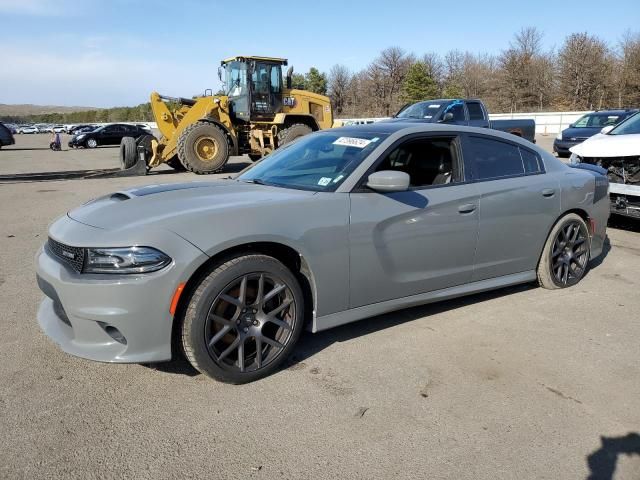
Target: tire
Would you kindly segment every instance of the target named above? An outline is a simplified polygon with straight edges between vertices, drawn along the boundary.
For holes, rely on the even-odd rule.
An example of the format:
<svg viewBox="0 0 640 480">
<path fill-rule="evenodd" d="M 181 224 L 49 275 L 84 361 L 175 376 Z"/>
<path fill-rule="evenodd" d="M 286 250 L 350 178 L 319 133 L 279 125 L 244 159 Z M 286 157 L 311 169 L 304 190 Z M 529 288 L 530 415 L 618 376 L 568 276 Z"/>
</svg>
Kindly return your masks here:
<svg viewBox="0 0 640 480">
<path fill-rule="evenodd" d="M 278 147 L 282 146 L 312 132 L 312 128 L 307 125 L 303 124 L 294 124 L 282 130 L 277 134 L 278 142 Z"/>
<path fill-rule="evenodd" d="M 121 141 L 120 146 L 119 156 L 121 168 L 123 170 L 129 169 L 135 165 L 137 160 L 137 147 L 136 140 L 132 137 L 123 137 Z"/>
<path fill-rule="evenodd" d="M 576 214 L 570 213 L 558 220 L 550 232 L 544 247 L 538 264 L 537 273 L 538 282 L 541 287 L 548 289 L 556 289 L 565 288 L 575 285 L 583 278 L 587 270 L 590 256 L 590 238 L 587 225 L 583 219 Z"/>
<path fill-rule="evenodd" d="M 261 159 L 263 156 L 259 154 L 248 154 L 249 159 L 253 162 L 255 162 Z"/>
<path fill-rule="evenodd" d="M 176 155 L 166 162 L 170 167 L 179 172 L 183 172 L 187 170 L 184 166 L 180 161 L 177 155 Z"/>
<path fill-rule="evenodd" d="M 213 124 L 205 122 L 197 122 L 185 128 L 180 136 L 177 147 L 178 157 L 186 169 L 197 174 L 209 174 L 214 173 L 222 169 L 226 163 L 229 157 L 229 146 L 227 135 L 219 128 Z"/>
<path fill-rule="evenodd" d="M 216 266 L 200 281 L 188 300 L 182 323 L 181 336 L 183 350 L 189 362 L 200 372 L 222 382 L 240 384 L 257 380 L 273 373 L 291 353 L 303 329 L 304 313 L 304 297 L 297 279 L 283 264 L 274 258 L 259 254 L 249 254 L 230 259 Z M 260 301 L 260 282 L 262 282 L 262 301 Z"/>
<path fill-rule="evenodd" d="M 98 145 L 96 140 L 92 138 L 91 138 L 85 141 L 85 147 L 88 148 L 96 148 Z"/>
<path fill-rule="evenodd" d="M 558 158 L 569 158 L 570 156 L 570 154 L 568 153 L 560 152 L 556 152 Z"/>
</svg>

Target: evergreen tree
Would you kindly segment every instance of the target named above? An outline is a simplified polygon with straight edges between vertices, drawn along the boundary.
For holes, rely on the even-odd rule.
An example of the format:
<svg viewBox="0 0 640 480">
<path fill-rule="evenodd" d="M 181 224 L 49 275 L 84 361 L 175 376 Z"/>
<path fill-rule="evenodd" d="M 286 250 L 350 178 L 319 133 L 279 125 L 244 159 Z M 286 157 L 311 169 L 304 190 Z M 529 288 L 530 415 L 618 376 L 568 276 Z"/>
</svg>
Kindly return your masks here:
<svg viewBox="0 0 640 480">
<path fill-rule="evenodd" d="M 326 95 L 327 91 L 327 78 L 325 74 L 320 72 L 317 68 L 311 67 L 309 71 L 305 76 L 305 89 L 312 92 L 324 95 Z"/>
<path fill-rule="evenodd" d="M 400 97 L 403 102 L 409 103 L 413 103 L 438 97 L 438 86 L 434 79 L 430 76 L 429 70 L 423 62 L 418 61 L 412 64 L 409 68 L 406 76 L 402 85 L 401 93 Z"/>
</svg>

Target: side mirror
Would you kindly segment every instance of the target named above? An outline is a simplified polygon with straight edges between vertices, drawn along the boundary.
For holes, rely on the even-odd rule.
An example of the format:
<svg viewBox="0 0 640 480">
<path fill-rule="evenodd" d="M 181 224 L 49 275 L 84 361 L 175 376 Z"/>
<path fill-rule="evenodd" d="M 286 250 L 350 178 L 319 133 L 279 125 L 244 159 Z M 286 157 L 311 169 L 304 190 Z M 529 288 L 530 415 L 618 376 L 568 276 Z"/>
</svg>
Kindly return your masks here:
<svg viewBox="0 0 640 480">
<path fill-rule="evenodd" d="M 610 126 L 605 126 L 605 127 L 601 129 L 600 133 L 602 134 L 606 134 L 610 132 L 614 127 L 613 125 L 608 125 Z"/>
<path fill-rule="evenodd" d="M 375 172 L 369 175 L 366 186 L 371 189 L 380 192 L 385 192 L 383 193 L 405 191 L 409 188 L 410 182 L 410 176 L 405 172 L 389 170 Z"/>
<path fill-rule="evenodd" d="M 446 113 L 445 113 L 441 121 L 442 123 L 446 123 L 454 119 L 452 112 L 448 112 Z"/>
</svg>

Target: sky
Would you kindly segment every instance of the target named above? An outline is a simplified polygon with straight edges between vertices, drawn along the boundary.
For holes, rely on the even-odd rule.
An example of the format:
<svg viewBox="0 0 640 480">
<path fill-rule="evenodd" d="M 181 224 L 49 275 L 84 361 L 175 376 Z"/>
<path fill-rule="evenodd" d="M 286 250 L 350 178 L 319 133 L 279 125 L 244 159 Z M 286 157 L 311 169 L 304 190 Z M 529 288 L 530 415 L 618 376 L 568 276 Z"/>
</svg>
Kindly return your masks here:
<svg viewBox="0 0 640 480">
<path fill-rule="evenodd" d="M 354 71 L 362 69 L 385 47 L 398 46 L 417 55 L 429 52 L 444 53 L 451 49 L 496 54 L 507 48 L 515 33 L 524 27 L 535 26 L 543 33 L 545 49 L 559 49 L 567 34 L 584 31 L 597 35 L 614 48 L 625 31 L 640 32 L 640 0 L 593 1 L 501 0 L 416 1 L 410 0 L 324 0 L 287 2 L 195 0 L 174 1 L 114 0 L 0 0 L 0 103 L 106 107 L 135 105 L 148 101 L 149 93 L 155 90 L 167 95 L 187 97 L 220 87 L 217 72 L 220 59 L 240 54 L 286 57 L 297 72 L 306 72 L 312 65 L 326 72 L 337 62 Z"/>
</svg>

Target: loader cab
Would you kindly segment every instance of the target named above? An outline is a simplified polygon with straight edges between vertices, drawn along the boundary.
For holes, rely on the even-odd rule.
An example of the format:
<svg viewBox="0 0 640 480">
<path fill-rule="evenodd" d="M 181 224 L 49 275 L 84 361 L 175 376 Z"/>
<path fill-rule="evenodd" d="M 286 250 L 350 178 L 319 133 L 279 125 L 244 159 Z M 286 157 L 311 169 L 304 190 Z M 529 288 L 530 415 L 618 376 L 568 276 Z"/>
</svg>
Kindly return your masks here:
<svg viewBox="0 0 640 480">
<path fill-rule="evenodd" d="M 282 66 L 287 64 L 287 60 L 283 59 L 260 57 L 236 57 L 222 62 L 225 74 L 225 90 L 231 105 L 232 117 L 234 121 L 245 122 L 256 120 L 270 121 L 282 110 L 283 98 L 283 85 Z"/>
</svg>

